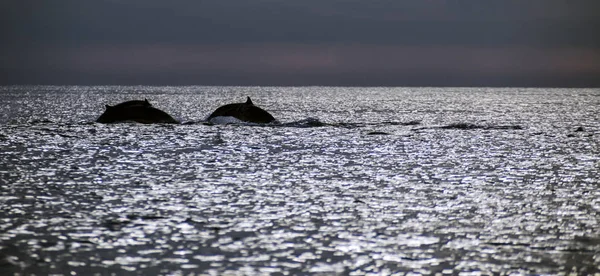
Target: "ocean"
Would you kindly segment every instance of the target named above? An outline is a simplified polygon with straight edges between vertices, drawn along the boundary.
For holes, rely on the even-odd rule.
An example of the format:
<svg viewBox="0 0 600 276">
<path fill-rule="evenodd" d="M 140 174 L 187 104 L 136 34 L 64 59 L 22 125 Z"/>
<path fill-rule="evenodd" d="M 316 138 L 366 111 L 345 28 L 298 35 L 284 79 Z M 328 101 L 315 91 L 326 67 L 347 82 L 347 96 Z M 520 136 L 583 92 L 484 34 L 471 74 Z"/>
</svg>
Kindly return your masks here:
<svg viewBox="0 0 600 276">
<path fill-rule="evenodd" d="M 2 86 L 0 94 L 0 275 L 393 275 L 540 275 L 600 275 L 600 89 L 488 88 L 208 87 L 87 86 Z M 183 124 L 95 124 L 107 104 L 145 99 Z M 248 96 L 280 122 L 272 125 L 206 123 L 205 118 L 220 105 L 245 101 Z"/>
</svg>

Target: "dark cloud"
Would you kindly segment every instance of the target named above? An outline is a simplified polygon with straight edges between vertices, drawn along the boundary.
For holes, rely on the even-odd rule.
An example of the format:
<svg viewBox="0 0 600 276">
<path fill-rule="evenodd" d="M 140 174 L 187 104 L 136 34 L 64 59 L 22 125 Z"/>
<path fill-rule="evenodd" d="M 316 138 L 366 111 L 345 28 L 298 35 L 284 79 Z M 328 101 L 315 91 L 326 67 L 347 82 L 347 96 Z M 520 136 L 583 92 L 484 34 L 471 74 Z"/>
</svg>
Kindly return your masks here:
<svg viewBox="0 0 600 276">
<path fill-rule="evenodd" d="M 30 42 L 75 43 L 108 42 L 117 43 L 158 42 L 181 43 L 226 43 L 275 42 L 306 43 L 331 42 L 358 43 L 390 43 L 420 45 L 442 44 L 509 45 L 600 46 L 600 40 L 596 34 L 600 21 L 590 10 L 600 10 L 600 1 L 589 1 L 585 4 L 551 5 L 552 1 L 363 1 L 303 1 L 299 4 L 289 3 L 294 1 L 130 1 L 39 1 L 23 0 L 15 3 L 10 2 L 3 7 L 9 40 Z"/>
<path fill-rule="evenodd" d="M 156 0 L 102 1 L 59 0 L 55 1 L 22 0 L 0 2 L 1 36 L 4 42 L 0 49 L 0 69 L 5 77 L 2 83 L 45 82 L 156 82 L 155 75 L 162 75 L 164 83 L 202 84 L 212 79 L 213 84 L 243 83 L 248 80 L 260 80 L 261 84 L 294 84 L 421 85 L 463 82 L 467 85 L 525 84 L 538 85 L 546 78 L 549 85 L 561 79 L 564 85 L 598 85 L 598 80 L 589 76 L 600 74 L 599 66 L 583 66 L 587 61 L 578 59 L 596 60 L 600 49 L 600 38 L 597 34 L 600 21 L 596 14 L 600 7 L 600 1 L 516 0 L 494 1 L 390 1 L 324 0 L 288 1 L 284 0 L 230 1 L 160 1 Z M 562 57 L 552 56 L 557 54 L 573 59 L 567 62 Z"/>
</svg>

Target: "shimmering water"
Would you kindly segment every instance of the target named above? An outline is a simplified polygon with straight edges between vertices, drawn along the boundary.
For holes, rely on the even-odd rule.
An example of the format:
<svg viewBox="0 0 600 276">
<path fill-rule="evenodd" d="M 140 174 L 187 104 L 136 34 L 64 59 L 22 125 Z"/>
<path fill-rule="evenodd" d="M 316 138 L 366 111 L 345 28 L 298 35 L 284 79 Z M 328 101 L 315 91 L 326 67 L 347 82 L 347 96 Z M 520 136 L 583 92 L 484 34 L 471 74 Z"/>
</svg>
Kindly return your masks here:
<svg viewBox="0 0 600 276">
<path fill-rule="evenodd" d="M 73 275 L 114 274 L 299 275 L 386 275 L 398 272 L 445 275 L 511 274 L 599 274 L 600 262 L 600 89 L 397 88 L 257 87 L 75 87 L 19 86 L 0 88 L 0 271 L 4 274 L 58 274 Z M 143 98 L 185 123 L 180 125 L 93 124 L 106 105 Z M 220 105 L 245 101 L 246 96 L 277 117 L 281 126 L 206 125 L 202 120 Z"/>
</svg>

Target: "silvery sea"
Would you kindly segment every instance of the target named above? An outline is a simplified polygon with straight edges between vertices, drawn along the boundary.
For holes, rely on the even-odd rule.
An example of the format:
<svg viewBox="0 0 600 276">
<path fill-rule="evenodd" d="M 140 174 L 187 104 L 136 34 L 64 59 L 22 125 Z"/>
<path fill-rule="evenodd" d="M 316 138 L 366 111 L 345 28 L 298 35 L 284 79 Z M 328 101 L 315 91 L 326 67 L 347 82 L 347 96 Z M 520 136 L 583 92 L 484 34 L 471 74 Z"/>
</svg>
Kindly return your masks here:
<svg viewBox="0 0 600 276">
<path fill-rule="evenodd" d="M 600 275 L 600 89 L 458 88 L 242 87 L 48 86 L 0 86 L 0 275 L 450 275 Z M 145 98 L 183 123 L 178 125 L 166 124 L 145 125 L 136 123 L 104 124 L 94 123 L 106 105 Z M 274 125 L 210 124 L 203 120 L 214 110 L 225 103 L 244 102 L 247 96 L 280 121 Z"/>
</svg>

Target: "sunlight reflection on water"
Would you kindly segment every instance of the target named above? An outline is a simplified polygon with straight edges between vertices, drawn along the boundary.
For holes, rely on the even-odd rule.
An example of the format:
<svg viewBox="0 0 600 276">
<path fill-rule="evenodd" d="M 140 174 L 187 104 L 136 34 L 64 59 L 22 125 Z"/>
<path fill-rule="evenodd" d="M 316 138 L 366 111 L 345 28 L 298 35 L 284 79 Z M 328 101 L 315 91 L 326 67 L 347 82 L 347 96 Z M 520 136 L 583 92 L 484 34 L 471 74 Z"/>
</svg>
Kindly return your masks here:
<svg viewBox="0 0 600 276">
<path fill-rule="evenodd" d="M 155 87 L 143 88 L 19 87 L 4 89 L 4 104 L 15 106 L 25 102 L 27 112 L 17 114 L 12 107 L 2 114 L 0 141 L 0 203 L 0 265 L 9 272 L 28 273 L 134 273 L 145 274 L 200 272 L 208 274 L 353 274 L 405 272 L 455 274 L 460 272 L 492 274 L 507 273 L 559 274 L 574 270 L 583 275 L 600 271 L 600 193 L 598 189 L 600 164 L 598 141 L 600 125 L 594 108 L 600 103 L 600 91 L 575 90 L 570 93 L 587 100 L 587 106 L 561 95 L 561 90 L 500 90 L 377 88 L 265 88 Z M 324 126 L 212 126 L 199 123 L 214 107 L 248 96 L 274 114 L 283 124 L 312 117 L 320 119 Z M 190 124 L 172 126 L 127 124 L 105 125 L 91 123 L 107 103 L 144 97 Z M 366 135 L 372 131 L 386 132 L 390 135 Z M 575 126 L 584 126 L 584 132 L 574 132 Z M 416 119 L 420 124 L 402 124 Z"/>
</svg>

